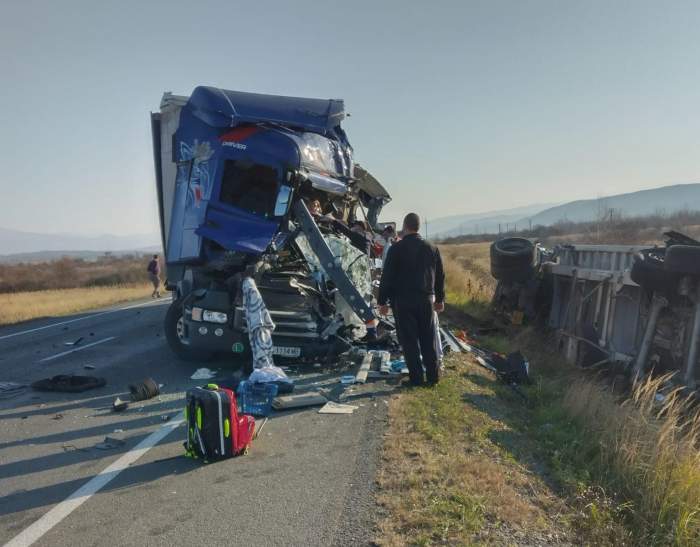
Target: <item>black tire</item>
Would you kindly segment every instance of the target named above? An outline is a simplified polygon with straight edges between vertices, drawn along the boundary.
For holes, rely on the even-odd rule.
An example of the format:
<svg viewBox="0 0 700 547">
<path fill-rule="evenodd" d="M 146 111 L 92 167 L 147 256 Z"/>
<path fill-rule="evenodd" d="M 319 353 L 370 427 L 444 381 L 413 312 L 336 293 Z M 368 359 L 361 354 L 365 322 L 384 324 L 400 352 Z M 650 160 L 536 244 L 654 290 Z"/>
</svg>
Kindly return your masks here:
<svg viewBox="0 0 700 547">
<path fill-rule="evenodd" d="M 534 269 L 535 247 L 528 239 L 514 237 L 512 238 L 506 238 L 496 241 L 492 244 L 490 249 L 491 271 L 493 277 L 501 281 L 518 282 L 526 281 L 534 275 Z"/>
<path fill-rule="evenodd" d="M 667 248 L 665 262 L 666 270 L 672 273 L 691 276 L 700 276 L 700 246 L 686 245 L 673 245 Z"/>
<path fill-rule="evenodd" d="M 188 362 L 198 362 L 211 360 L 214 356 L 214 352 L 209 352 L 204 350 L 192 348 L 182 342 L 183 329 L 182 320 L 183 310 L 182 299 L 177 299 L 171 303 L 166 313 L 165 322 L 165 331 L 166 339 L 171 350 L 180 360 Z"/>
<path fill-rule="evenodd" d="M 663 292 L 675 289 L 678 282 L 678 277 L 667 270 L 665 266 L 665 249 L 656 248 L 643 250 L 635 256 L 633 265 L 630 274 L 631 279 L 640 286 L 646 290 Z"/>
</svg>

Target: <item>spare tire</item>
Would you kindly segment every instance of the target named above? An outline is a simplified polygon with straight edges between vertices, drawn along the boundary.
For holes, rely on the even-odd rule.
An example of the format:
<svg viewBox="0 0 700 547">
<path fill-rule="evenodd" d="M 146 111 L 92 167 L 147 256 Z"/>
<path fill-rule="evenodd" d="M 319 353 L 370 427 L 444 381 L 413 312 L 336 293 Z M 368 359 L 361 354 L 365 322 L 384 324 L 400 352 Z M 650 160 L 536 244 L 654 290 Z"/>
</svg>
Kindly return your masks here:
<svg viewBox="0 0 700 547">
<path fill-rule="evenodd" d="M 534 274 L 534 269 L 535 247 L 532 242 L 524 238 L 513 237 L 495 241 L 490 247 L 491 270 L 492 276 L 500 281 L 517 282 L 528 281 Z"/>
<path fill-rule="evenodd" d="M 665 266 L 665 249 L 661 248 L 644 249 L 634 257 L 634 262 L 630 274 L 632 280 L 644 289 L 652 291 L 666 291 L 675 289 L 678 282 L 678 277 L 667 270 Z"/>
<path fill-rule="evenodd" d="M 694 276 L 700 276 L 700 246 L 688 245 L 672 245 L 666 249 L 665 266 L 667 271 L 676 274 Z"/>
</svg>

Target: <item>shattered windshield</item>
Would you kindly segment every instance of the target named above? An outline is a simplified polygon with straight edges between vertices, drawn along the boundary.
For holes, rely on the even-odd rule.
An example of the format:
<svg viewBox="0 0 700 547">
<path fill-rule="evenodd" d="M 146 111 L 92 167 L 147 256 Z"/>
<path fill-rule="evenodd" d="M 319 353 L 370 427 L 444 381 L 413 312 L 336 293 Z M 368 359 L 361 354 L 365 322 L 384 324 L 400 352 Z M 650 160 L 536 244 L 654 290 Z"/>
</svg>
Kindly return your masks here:
<svg viewBox="0 0 700 547">
<path fill-rule="evenodd" d="M 325 239 L 337 261 L 348 276 L 358 291 L 368 303 L 371 299 L 372 289 L 369 259 L 366 254 L 356 248 L 346 238 L 326 234 Z M 310 267 L 312 271 L 325 273 L 318 258 L 312 250 L 308 240 L 304 234 L 299 234 L 296 238 L 296 243 Z"/>
</svg>

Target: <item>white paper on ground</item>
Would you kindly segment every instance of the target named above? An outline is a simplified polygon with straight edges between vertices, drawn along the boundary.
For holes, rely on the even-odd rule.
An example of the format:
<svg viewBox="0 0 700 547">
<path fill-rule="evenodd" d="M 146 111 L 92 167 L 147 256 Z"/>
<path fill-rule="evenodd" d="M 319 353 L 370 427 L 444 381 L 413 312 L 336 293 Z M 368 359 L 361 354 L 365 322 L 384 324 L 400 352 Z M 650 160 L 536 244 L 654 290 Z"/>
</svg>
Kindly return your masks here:
<svg viewBox="0 0 700 547">
<path fill-rule="evenodd" d="M 195 372 L 190 378 L 194 380 L 204 380 L 213 378 L 216 376 L 216 372 L 211 370 L 207 368 L 198 368 Z"/>
</svg>

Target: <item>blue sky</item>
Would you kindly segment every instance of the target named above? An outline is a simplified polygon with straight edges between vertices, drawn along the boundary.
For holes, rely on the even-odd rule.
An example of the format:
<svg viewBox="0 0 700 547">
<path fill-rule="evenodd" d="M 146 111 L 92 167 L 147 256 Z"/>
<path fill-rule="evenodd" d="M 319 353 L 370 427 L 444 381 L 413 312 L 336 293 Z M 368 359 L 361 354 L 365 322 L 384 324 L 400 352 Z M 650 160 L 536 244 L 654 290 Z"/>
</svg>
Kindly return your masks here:
<svg viewBox="0 0 700 547">
<path fill-rule="evenodd" d="M 135 234 L 157 230 L 148 111 L 157 109 L 163 90 L 186 95 L 199 83 L 246 91 L 345 99 L 351 117 L 345 125 L 358 158 L 394 195 L 387 220 L 414 209 L 427 218 L 612 194 L 674 183 L 700 181 L 700 31 L 700 1 L 539 1 L 373 2 L 293 1 L 116 2 L 5 0 L 0 6 L 0 152 L 2 203 L 1 227 L 33 231 Z"/>
</svg>

